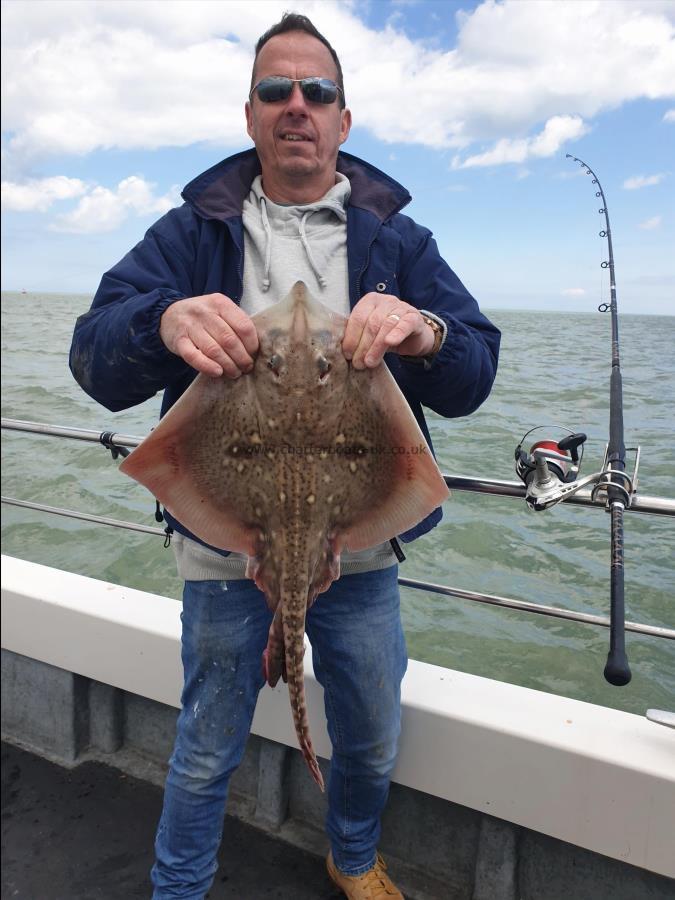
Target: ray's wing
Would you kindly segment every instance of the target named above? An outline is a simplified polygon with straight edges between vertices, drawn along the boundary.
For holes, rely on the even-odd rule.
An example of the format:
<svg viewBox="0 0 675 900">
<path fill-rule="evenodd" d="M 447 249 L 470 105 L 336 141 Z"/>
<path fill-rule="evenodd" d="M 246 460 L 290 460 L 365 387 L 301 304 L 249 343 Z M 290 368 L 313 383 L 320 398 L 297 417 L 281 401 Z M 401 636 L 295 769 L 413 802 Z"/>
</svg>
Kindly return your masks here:
<svg viewBox="0 0 675 900">
<path fill-rule="evenodd" d="M 338 523 L 345 546 L 350 550 L 356 551 L 369 548 L 392 538 L 417 524 L 450 496 L 433 456 L 407 402 L 386 366 L 382 364 L 373 370 L 351 371 L 345 404 L 344 443 L 345 453 L 335 453 L 344 488 L 342 495 L 345 514 L 341 511 Z"/>
<path fill-rule="evenodd" d="M 250 377 L 243 376 L 236 380 L 199 375 L 146 439 L 127 458 L 120 467 L 121 471 L 145 485 L 173 516 L 205 542 L 221 549 L 255 555 L 257 532 L 250 486 L 254 481 L 248 476 L 254 466 L 262 470 L 266 460 L 251 453 L 250 435 L 257 433 L 256 404 Z"/>
</svg>

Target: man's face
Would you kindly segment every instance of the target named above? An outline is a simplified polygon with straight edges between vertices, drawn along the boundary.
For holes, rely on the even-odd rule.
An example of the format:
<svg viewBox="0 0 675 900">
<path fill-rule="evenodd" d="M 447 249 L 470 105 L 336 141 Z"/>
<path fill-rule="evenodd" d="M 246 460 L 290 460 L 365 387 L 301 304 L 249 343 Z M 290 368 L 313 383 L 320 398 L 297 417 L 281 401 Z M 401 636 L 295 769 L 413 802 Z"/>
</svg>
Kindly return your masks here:
<svg viewBox="0 0 675 900">
<path fill-rule="evenodd" d="M 287 100 L 264 104 L 254 93 L 245 108 L 248 134 L 253 139 L 261 162 L 264 188 L 270 199 L 293 200 L 289 193 L 300 191 L 311 199 L 318 199 L 334 184 L 335 164 L 338 149 L 348 136 L 351 124 L 351 112 L 339 108 L 339 99 L 330 104 L 313 103 L 304 98 L 300 86 L 296 84 Z M 264 45 L 257 59 L 255 78 L 256 85 L 265 76 L 280 75 L 295 79 L 318 76 L 336 80 L 337 73 L 330 51 L 318 40 L 303 32 L 289 32 L 272 38 Z"/>
</svg>

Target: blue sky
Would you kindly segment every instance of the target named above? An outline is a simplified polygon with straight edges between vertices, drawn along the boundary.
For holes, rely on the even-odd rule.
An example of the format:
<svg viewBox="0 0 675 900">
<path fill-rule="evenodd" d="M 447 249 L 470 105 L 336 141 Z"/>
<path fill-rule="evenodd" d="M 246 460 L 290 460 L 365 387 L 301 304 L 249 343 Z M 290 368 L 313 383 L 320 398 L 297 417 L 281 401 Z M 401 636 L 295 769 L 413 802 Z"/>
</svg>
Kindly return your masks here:
<svg viewBox="0 0 675 900">
<path fill-rule="evenodd" d="M 591 311 L 608 296 L 599 208 L 590 179 L 564 156 L 567 152 L 586 160 L 600 176 L 608 200 L 614 241 L 620 311 L 675 314 L 675 8 L 673 0 L 443 0 L 253 2 L 103 2 L 10 0 L 3 4 L 3 57 L 2 150 L 3 170 L 2 289 L 94 293 L 101 275 L 141 238 L 146 228 L 179 199 L 181 186 L 223 157 L 249 146 L 242 117 L 255 39 L 288 8 L 307 13 L 333 43 L 343 62 L 347 100 L 356 123 L 345 149 L 383 169 L 407 186 L 414 198 L 406 212 L 433 230 L 444 256 L 484 307 Z"/>
</svg>

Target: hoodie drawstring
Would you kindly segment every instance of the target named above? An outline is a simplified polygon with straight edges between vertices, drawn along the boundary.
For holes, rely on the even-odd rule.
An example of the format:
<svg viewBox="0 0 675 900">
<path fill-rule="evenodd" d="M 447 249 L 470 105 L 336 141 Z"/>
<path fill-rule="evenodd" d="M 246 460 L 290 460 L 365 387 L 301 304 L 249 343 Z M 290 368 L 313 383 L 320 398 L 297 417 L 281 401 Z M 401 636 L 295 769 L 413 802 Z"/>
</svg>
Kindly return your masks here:
<svg viewBox="0 0 675 900">
<path fill-rule="evenodd" d="M 299 235 L 311 267 L 322 289 L 326 287 L 326 281 L 324 277 L 320 272 L 316 262 L 307 238 L 305 227 L 307 219 L 317 210 L 313 209 L 305 212 L 300 221 L 299 226 Z"/>
<path fill-rule="evenodd" d="M 328 199 L 324 198 L 311 207 L 303 212 L 298 222 L 298 235 L 310 266 L 321 288 L 325 289 L 327 285 L 326 277 L 321 273 L 319 265 L 312 249 L 306 229 L 308 218 L 316 212 L 331 210 L 340 221 L 346 222 L 345 200 L 332 197 Z M 268 207 L 269 202 L 258 186 L 257 190 L 262 227 L 265 243 L 263 276 L 262 281 L 262 291 L 267 292 L 271 285 L 272 246 L 274 228 L 270 221 Z M 257 178 L 253 185 L 256 189 Z"/>
<path fill-rule="evenodd" d="M 262 225 L 266 238 L 266 245 L 264 271 L 262 286 L 262 290 L 266 292 L 269 288 L 271 283 L 270 276 L 272 245 L 272 230 L 270 225 L 266 207 L 266 201 L 265 197 L 260 197 L 260 204 Z"/>
</svg>

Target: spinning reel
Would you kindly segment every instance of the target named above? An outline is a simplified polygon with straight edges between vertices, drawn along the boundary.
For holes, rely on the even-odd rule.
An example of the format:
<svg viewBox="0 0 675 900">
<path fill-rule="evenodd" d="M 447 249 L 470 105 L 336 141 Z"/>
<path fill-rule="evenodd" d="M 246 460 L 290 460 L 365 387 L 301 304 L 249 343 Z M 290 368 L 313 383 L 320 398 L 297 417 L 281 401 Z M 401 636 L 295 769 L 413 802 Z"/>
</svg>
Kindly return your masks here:
<svg viewBox="0 0 675 900">
<path fill-rule="evenodd" d="M 588 437 L 583 433 L 576 433 L 560 426 L 538 426 L 525 433 L 515 451 L 515 471 L 526 486 L 526 503 L 535 511 L 547 509 L 564 500 L 584 487 L 592 485 L 591 501 L 595 501 L 597 497 L 603 495 L 608 509 L 610 505 L 609 489 L 619 492 L 624 507 L 628 509 L 637 490 L 640 447 L 625 448 L 629 452 L 636 453 L 632 476 L 612 464 L 606 449 L 601 471 L 578 479 L 583 453 L 583 445 Z M 533 432 L 546 429 L 549 433 L 552 427 L 567 432 L 567 436 L 557 442 L 549 437 L 534 443 L 527 452 L 523 449 L 523 443 Z"/>
<path fill-rule="evenodd" d="M 583 456 L 583 445 L 587 438 L 586 434 L 573 432 L 559 426 L 538 426 L 525 433 L 515 451 L 515 465 L 516 473 L 526 486 L 526 501 L 533 510 L 546 509 L 554 505 L 579 488 L 582 484 L 575 485 Z M 532 444 L 528 451 L 523 450 L 523 445 L 527 438 L 535 432 L 546 430 L 549 434 L 552 427 L 568 432 L 559 442 L 547 437 Z"/>
</svg>

